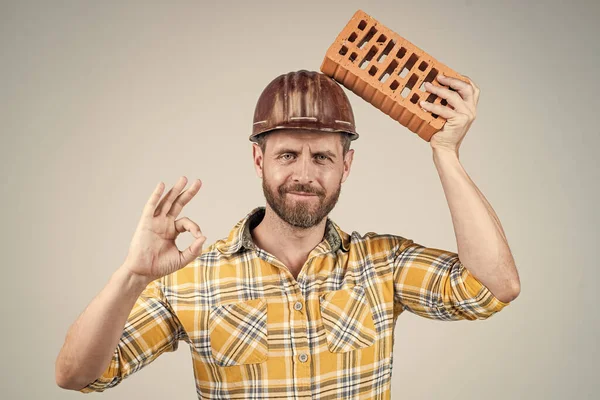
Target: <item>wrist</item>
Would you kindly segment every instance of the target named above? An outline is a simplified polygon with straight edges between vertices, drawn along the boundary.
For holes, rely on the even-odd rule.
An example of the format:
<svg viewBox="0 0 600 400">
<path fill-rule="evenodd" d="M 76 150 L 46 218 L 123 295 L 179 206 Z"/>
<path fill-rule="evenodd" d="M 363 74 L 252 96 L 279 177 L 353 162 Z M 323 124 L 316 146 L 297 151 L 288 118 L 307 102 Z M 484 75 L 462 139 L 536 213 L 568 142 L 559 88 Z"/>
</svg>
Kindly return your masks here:
<svg viewBox="0 0 600 400">
<path fill-rule="evenodd" d="M 459 153 L 458 148 L 452 148 L 440 146 L 435 146 L 434 148 L 432 145 L 432 154 L 434 158 L 437 157 L 455 158 L 458 159 L 459 157 Z"/>
<path fill-rule="evenodd" d="M 431 146 L 432 151 L 433 149 L 433 154 L 452 155 L 453 155 L 458 158 L 458 148 L 454 147 L 441 146 L 437 145 L 439 146 Z"/>
<path fill-rule="evenodd" d="M 141 292 L 145 289 L 152 280 L 148 277 L 137 274 L 133 272 L 125 262 L 115 273 L 115 278 L 120 279 L 127 289 L 136 290 Z"/>
<path fill-rule="evenodd" d="M 458 157 L 457 153 L 451 150 L 443 149 L 435 149 L 433 153 L 432 159 L 436 169 L 440 174 L 447 174 L 453 172 L 457 172 L 464 169 Z"/>
</svg>

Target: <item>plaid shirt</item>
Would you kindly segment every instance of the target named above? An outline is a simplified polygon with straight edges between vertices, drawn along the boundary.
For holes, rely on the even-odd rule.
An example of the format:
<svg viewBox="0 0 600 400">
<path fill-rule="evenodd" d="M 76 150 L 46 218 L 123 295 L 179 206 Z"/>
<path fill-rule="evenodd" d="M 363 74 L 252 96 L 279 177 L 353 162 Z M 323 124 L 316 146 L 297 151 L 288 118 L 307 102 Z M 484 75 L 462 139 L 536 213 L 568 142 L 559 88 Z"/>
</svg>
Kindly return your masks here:
<svg viewBox="0 0 600 400">
<path fill-rule="evenodd" d="M 456 253 L 425 247 L 399 236 L 373 233 L 347 235 L 328 217 L 324 238 L 311 252 L 296 280 L 284 265 L 272 255 L 254 245 L 249 231 L 264 217 L 265 207 L 258 207 L 236 224 L 227 237 L 209 246 L 190 264 L 178 271 L 150 283 L 134 305 L 110 364 L 100 377 L 80 391 L 103 391 L 120 383 L 123 379 L 152 362 L 162 353 L 176 351 L 180 340 L 187 342 L 191 350 L 198 398 L 209 399 L 285 399 L 289 398 L 308 399 L 390 399 L 394 329 L 397 317 L 405 310 L 426 318 L 445 321 L 486 319 L 509 304 L 500 301 L 462 265 Z"/>
</svg>

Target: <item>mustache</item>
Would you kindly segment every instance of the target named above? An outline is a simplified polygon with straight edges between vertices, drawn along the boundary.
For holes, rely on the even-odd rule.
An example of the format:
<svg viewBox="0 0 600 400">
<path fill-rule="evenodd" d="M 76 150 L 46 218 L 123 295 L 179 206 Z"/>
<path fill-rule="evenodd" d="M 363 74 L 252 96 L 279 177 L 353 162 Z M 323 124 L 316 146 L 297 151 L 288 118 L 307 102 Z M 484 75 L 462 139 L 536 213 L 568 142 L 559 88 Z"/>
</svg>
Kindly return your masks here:
<svg viewBox="0 0 600 400">
<path fill-rule="evenodd" d="M 302 192 L 314 194 L 319 196 L 323 196 L 324 194 L 322 190 L 319 190 L 315 188 L 313 188 L 309 185 L 305 184 L 299 184 L 295 185 L 286 187 L 280 186 L 279 191 L 280 195 L 282 195 L 289 192 Z"/>
</svg>

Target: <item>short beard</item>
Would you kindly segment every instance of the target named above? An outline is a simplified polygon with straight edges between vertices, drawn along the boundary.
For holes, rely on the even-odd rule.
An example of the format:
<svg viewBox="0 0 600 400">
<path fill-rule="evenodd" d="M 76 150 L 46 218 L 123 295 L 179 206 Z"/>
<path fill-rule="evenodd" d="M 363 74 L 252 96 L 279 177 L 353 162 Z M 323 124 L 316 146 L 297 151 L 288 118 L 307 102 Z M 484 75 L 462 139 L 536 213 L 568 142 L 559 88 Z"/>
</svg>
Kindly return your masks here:
<svg viewBox="0 0 600 400">
<path fill-rule="evenodd" d="M 265 173 L 262 180 L 263 191 L 268 204 L 281 219 L 292 226 L 300 228 L 309 228 L 314 226 L 321 222 L 330 212 L 335 206 L 339 198 L 341 190 L 341 181 L 335 193 L 327 200 L 323 191 L 317 191 L 308 185 L 297 184 L 287 188 L 283 186 L 278 187 L 276 193 L 271 190 L 268 184 Z M 320 200 L 316 210 L 312 212 L 312 203 L 306 202 L 298 202 L 293 206 L 286 205 L 286 193 L 291 191 L 313 193 L 317 195 Z"/>
</svg>

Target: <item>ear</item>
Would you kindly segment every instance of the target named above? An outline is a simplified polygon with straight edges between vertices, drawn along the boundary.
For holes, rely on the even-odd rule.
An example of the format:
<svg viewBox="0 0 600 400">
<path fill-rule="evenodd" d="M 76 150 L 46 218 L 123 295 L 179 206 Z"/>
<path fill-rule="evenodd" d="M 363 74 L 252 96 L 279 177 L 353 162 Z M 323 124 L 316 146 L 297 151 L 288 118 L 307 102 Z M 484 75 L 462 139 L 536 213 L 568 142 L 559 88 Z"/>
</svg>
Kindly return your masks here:
<svg viewBox="0 0 600 400">
<path fill-rule="evenodd" d="M 343 165 L 344 168 L 341 182 L 343 183 L 347 178 L 350 172 L 351 167 L 353 159 L 354 151 L 354 149 L 349 149 L 344 158 Z"/>
<path fill-rule="evenodd" d="M 255 143 L 252 143 L 253 150 L 253 163 L 258 177 L 262 179 L 263 175 L 263 160 L 264 160 L 263 156 L 262 151 L 259 145 Z"/>
</svg>

